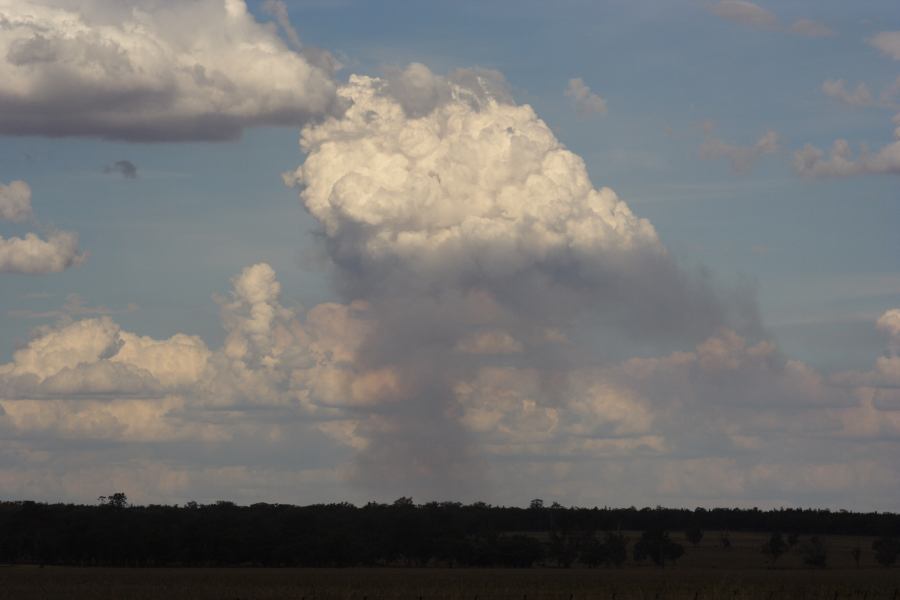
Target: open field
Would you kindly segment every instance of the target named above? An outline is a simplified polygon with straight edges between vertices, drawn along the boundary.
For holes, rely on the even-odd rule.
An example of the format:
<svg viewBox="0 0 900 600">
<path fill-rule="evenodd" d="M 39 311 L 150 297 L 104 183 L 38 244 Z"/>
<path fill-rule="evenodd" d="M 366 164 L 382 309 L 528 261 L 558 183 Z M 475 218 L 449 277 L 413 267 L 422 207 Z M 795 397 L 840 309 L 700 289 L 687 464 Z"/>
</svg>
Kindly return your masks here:
<svg viewBox="0 0 900 600">
<path fill-rule="evenodd" d="M 589 599 L 646 600 L 650 599 L 805 600 L 898 600 L 900 569 L 838 569 L 824 570 L 778 569 L 731 570 L 636 567 L 620 569 L 392 569 L 269 569 L 247 568 L 221 569 L 146 569 L 9 567 L 0 569 L 0 599 L 5 600 L 158 600 L 272 600 L 276 599 L 319 600 L 341 599 L 370 600 L 466 599 L 471 600 L 568 600 Z"/>
<path fill-rule="evenodd" d="M 426 600 L 430 599 L 507 600 L 667 600 L 725 599 L 730 600 L 900 600 L 900 567 L 888 569 L 876 566 L 870 549 L 872 537 L 834 536 L 823 538 L 828 548 L 828 569 L 805 568 L 796 549 L 787 552 L 773 570 L 759 550 L 767 535 L 760 533 L 730 533 L 731 549 L 721 549 L 721 532 L 707 532 L 698 547 L 690 546 L 680 533 L 673 532 L 673 538 L 687 546 L 687 552 L 677 565 L 661 568 L 629 562 L 622 568 L 580 569 L 537 568 L 529 569 L 384 568 L 309 569 L 219 568 L 98 568 L 17 566 L 0 568 L 0 600 L 127 600 L 268 600 L 281 599 L 312 600 L 348 599 L 359 600 Z M 857 545 L 862 549 L 861 568 L 856 568 L 850 550 Z M 626 535 L 633 544 L 639 533 L 629 531 Z"/>
</svg>

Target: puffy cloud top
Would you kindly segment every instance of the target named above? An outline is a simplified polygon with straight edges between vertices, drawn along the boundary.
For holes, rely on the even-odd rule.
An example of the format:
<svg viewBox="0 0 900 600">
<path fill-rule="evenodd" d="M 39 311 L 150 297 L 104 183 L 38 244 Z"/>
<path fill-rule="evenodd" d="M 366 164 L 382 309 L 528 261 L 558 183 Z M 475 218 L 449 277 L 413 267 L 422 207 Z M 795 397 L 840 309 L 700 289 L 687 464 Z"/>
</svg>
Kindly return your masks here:
<svg viewBox="0 0 900 600">
<path fill-rule="evenodd" d="M 242 0 L 203 0 L 167 3 L 136 0 L 124 3 L 100 0 L 80 4 L 77 10 L 66 0 L 0 0 L 0 110 L 0 134 L 65 136 L 80 135 L 132 140 L 211 140 L 237 137 L 247 125 L 299 124 L 312 115 L 322 115 L 334 107 L 335 89 L 328 66 L 317 66 L 306 54 L 291 51 L 272 28 L 256 22 Z"/>
<path fill-rule="evenodd" d="M 900 309 L 891 309 L 882 314 L 877 323 L 878 328 L 886 332 L 894 339 L 900 341 Z"/>
<path fill-rule="evenodd" d="M 31 216 L 31 190 L 27 183 L 23 181 L 13 181 L 7 185 L 0 184 L 0 220 L 17 221 L 23 220 Z"/>
<path fill-rule="evenodd" d="M 421 65 L 412 65 L 404 72 L 402 92 L 398 99 L 396 82 L 355 75 L 338 93 L 353 104 L 344 116 L 304 128 L 300 145 L 309 153 L 306 162 L 286 179 L 303 185 L 301 197 L 308 210 L 324 225 L 327 235 L 337 244 L 336 259 L 377 265 L 399 261 L 421 273 L 508 275 L 528 266 L 565 257 L 596 257 L 634 249 L 664 252 L 649 221 L 635 217 L 610 188 L 594 189 L 582 159 L 565 148 L 530 107 L 507 103 L 477 84 L 485 79 L 473 75 L 475 85 L 438 78 Z"/>
<path fill-rule="evenodd" d="M 70 232 L 54 232 L 45 240 L 32 233 L 26 234 L 23 238 L 13 237 L 5 239 L 0 235 L 0 273 L 6 272 L 30 274 L 44 274 L 61 272 L 72 266 L 80 264 L 86 256 L 78 251 L 78 236 Z"/>
</svg>

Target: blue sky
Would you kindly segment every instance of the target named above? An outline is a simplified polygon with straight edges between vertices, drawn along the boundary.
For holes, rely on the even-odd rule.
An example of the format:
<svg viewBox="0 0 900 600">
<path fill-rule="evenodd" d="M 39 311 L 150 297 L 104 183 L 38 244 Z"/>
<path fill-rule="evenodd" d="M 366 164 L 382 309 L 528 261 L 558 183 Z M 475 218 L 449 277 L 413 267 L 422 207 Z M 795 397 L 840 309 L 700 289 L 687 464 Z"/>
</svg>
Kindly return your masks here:
<svg viewBox="0 0 900 600">
<path fill-rule="evenodd" d="M 339 86 L 353 73 L 382 77 L 411 63 L 423 63 L 438 77 L 460 67 L 481 67 L 501 72 L 516 103 L 530 105 L 564 146 L 583 159 L 595 188 L 610 186 L 638 217 L 647 218 L 680 269 L 708 269 L 717 287 L 753 290 L 763 330 L 749 335 L 747 345 L 764 340 L 776 346 L 779 360 L 800 361 L 827 380 L 844 372 L 869 373 L 878 357 L 891 357 L 890 331 L 875 325 L 881 315 L 900 305 L 900 208 L 897 165 L 883 173 L 825 176 L 799 174 L 792 161 L 806 143 L 826 150 L 839 138 L 877 150 L 893 142 L 900 92 L 879 102 L 844 102 L 823 92 L 824 81 L 844 79 L 849 90 L 863 82 L 876 96 L 897 82 L 900 63 L 870 41 L 876 33 L 900 30 L 900 16 L 893 2 L 579 2 L 388 2 L 289 0 L 284 4 L 303 44 L 329 50 L 344 66 L 331 75 Z M 22 179 L 31 187 L 32 221 L 0 223 L 0 236 L 60 230 L 77 232 L 86 259 L 80 265 L 50 274 L 0 273 L 0 365 L 50 328 L 105 314 L 125 331 L 161 340 L 180 333 L 199 336 L 210 349 L 226 343 L 221 303 L 241 269 L 260 262 L 271 265 L 281 286 L 280 305 L 299 313 L 324 302 L 346 302 L 322 241 L 319 222 L 281 178 L 304 162 L 298 123 L 249 125 L 237 140 L 158 141 L 97 139 L 98 135 L 0 135 L 0 184 Z M 579 111 L 566 86 L 577 77 L 605 101 L 605 113 Z M 705 499 L 656 489 L 662 502 L 741 502 L 752 496 L 726 490 Z M 570 480 L 553 480 L 563 500 L 588 501 L 597 495 L 580 483 L 577 465 Z M 833 490 L 826 502 L 887 507 L 888 488 L 879 498 Z M 332 491 L 355 498 L 396 492 L 369 488 L 334 474 Z M 645 357 L 692 350 L 694 339 L 640 345 L 636 353 Z M 805 493 L 759 485 L 754 502 L 803 502 Z M 510 501 L 521 489 L 525 471 L 497 486 L 496 499 Z M 50 485 L 14 487 L 22 493 L 77 496 L 83 492 Z M 219 492 L 201 477 L 164 497 Z M 132 179 L 103 169 L 122 159 L 135 164 L 138 176 Z M 754 154 L 750 149 L 767 131 L 777 134 L 777 146 Z M 790 31 L 799 18 L 823 27 L 814 37 Z M 251 18 L 265 24 L 274 18 L 262 3 L 250 2 Z M 725 146 L 751 153 L 737 169 L 730 164 Z M 304 437 L 316 455 L 347 456 L 347 446 L 332 452 Z M 62 314 L 71 293 L 82 299 L 82 313 Z M 246 497 L 285 494 L 284 490 L 250 487 Z M 876 444 L 896 444 L 899 433 L 880 431 Z M 752 21 L 757 9 L 778 20 L 761 25 Z M 875 472 L 885 467 L 861 451 L 860 458 Z M 147 451 L 130 446 L 134 461 L 149 461 Z M 343 473 L 338 462 L 306 465 Z M 741 455 L 733 469 L 749 469 L 753 461 Z M 104 3 L 97 0 L 88 19 L 99 19 Z M 33 468 L 10 458 L 16 474 Z M 16 11 L 14 4 L 0 2 L 0 12 Z M 150 11 L 166 2 L 143 2 Z"/>
</svg>

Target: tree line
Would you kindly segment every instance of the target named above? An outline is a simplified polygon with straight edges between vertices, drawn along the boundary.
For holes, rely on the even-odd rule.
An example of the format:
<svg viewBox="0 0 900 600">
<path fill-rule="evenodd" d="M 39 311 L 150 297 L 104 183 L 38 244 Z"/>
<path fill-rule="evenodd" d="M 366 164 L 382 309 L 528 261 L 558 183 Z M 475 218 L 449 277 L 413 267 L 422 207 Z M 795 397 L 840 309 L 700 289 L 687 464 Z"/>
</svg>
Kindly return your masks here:
<svg viewBox="0 0 900 600">
<path fill-rule="evenodd" d="M 689 549 L 674 541 L 669 532 L 680 531 L 692 546 L 700 542 L 705 530 L 775 532 L 761 551 L 774 563 L 801 534 L 814 536 L 805 542 L 816 566 L 824 566 L 825 558 L 816 558 L 818 535 L 847 534 L 879 537 L 873 549 L 882 565 L 894 564 L 900 551 L 900 515 L 889 513 L 858 513 L 812 509 L 701 509 L 564 507 L 535 500 L 526 508 L 444 502 L 417 504 L 407 497 L 391 503 L 294 505 L 260 503 L 242 507 L 227 501 L 205 504 L 131 506 L 123 492 L 100 497 L 97 505 L 51 504 L 28 501 L 0 502 L 0 563 L 144 566 L 182 565 L 339 566 L 410 565 L 530 567 L 537 564 L 552 566 L 619 567 L 628 559 L 662 565 L 677 561 Z M 723 549 L 730 544 L 726 534 L 720 534 Z M 623 531 L 643 532 L 629 540 Z"/>
</svg>

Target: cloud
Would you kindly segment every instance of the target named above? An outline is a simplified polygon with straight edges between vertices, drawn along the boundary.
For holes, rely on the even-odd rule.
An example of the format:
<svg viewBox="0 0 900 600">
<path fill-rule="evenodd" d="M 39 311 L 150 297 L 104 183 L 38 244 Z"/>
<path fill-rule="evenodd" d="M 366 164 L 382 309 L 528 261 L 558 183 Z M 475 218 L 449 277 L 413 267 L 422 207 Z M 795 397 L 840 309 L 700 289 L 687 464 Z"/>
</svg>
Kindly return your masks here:
<svg viewBox="0 0 900 600">
<path fill-rule="evenodd" d="M 828 79 L 822 85 L 822 90 L 825 95 L 835 99 L 845 104 L 853 106 L 870 106 L 873 102 L 873 97 L 871 92 L 866 84 L 860 83 L 851 91 L 845 87 L 845 82 L 843 79 L 833 80 Z"/>
<path fill-rule="evenodd" d="M 723 0 L 709 7 L 712 13 L 722 18 L 748 27 L 760 29 L 775 29 L 778 25 L 778 18 L 771 12 L 751 2 L 743 0 Z"/>
<path fill-rule="evenodd" d="M 828 154 L 817 146 L 808 143 L 794 154 L 793 164 L 795 172 L 803 176 L 812 177 L 845 177 L 875 174 L 900 174 L 900 112 L 892 118 L 895 140 L 872 152 L 867 145 L 860 144 L 860 150 L 855 156 L 849 142 L 844 139 L 835 139 Z M 866 84 L 861 83 L 852 91 L 847 89 L 843 80 L 826 80 L 821 88 L 825 94 L 846 104 L 856 106 L 872 106 L 897 110 L 896 96 L 900 91 L 900 77 L 896 82 L 884 88 L 876 100 Z M 868 40 L 870 44 L 896 60 L 900 60 L 900 32 L 881 32 Z"/>
<path fill-rule="evenodd" d="M 291 494 L 291 482 L 323 479 L 330 485 L 321 500 L 349 494 L 348 482 L 367 482 L 363 497 L 389 498 L 413 479 L 428 479 L 438 464 L 457 489 L 417 489 L 420 498 L 486 498 L 514 504 L 537 486 L 556 497 L 594 503 L 601 493 L 612 503 L 627 504 L 634 496 L 705 505 L 741 500 L 767 506 L 812 494 L 818 504 L 843 504 L 849 500 L 882 506 L 900 484 L 897 470 L 883 451 L 868 452 L 858 442 L 900 435 L 900 419 L 872 375 L 856 374 L 858 383 L 832 382 L 806 365 L 784 358 L 770 341 L 752 341 L 728 328 L 718 331 L 688 350 L 594 365 L 534 359 L 535 339 L 516 343 L 508 333 L 487 328 L 463 336 L 456 360 L 423 344 L 413 350 L 426 354 L 421 365 L 385 364 L 376 369 L 367 355 L 373 342 L 386 343 L 379 332 L 382 310 L 365 302 L 318 305 L 305 312 L 280 305 L 280 286 L 271 267 L 262 263 L 246 268 L 233 279 L 231 292 L 218 299 L 227 340 L 214 350 L 195 336 L 179 333 L 162 340 L 125 331 L 107 316 L 45 326 L 0 369 L 0 446 L 14 462 L 0 466 L 0 475 L 9 494 L 60 496 L 85 500 L 97 495 L 96 487 L 72 487 L 44 472 L 48 460 L 82 481 L 99 481 L 124 464 L 132 471 L 117 474 L 118 487 L 143 502 L 229 496 L 243 501 L 305 499 Z M 441 427 L 418 411 L 435 406 L 424 397 L 405 398 L 427 382 L 429 392 L 442 395 Z M 384 467 L 403 450 L 419 452 L 401 463 L 405 478 Z M 482 298 L 471 300 L 481 321 L 491 321 L 492 305 Z M 452 454 L 454 435 L 467 441 L 463 458 Z M 422 370 L 437 356 L 443 379 Z M 878 323 L 893 332 L 891 310 Z M 115 453 L 93 450 L 96 444 L 115 446 Z M 272 473 L 247 478 L 263 465 Z M 423 455 L 429 439 L 439 449 Z M 389 358 L 411 360 L 411 354 L 394 354 Z M 356 454 L 350 464 L 342 447 Z M 401 345 L 412 338 L 400 330 Z M 787 472 L 804 479 L 799 487 Z"/>
<path fill-rule="evenodd" d="M 778 149 L 778 133 L 772 130 L 767 131 L 753 144 L 749 146 L 733 145 L 714 136 L 712 126 L 708 125 L 705 129 L 705 139 L 700 148 L 700 158 L 707 160 L 727 159 L 730 163 L 732 171 L 736 173 L 743 173 L 748 172 L 759 158 L 767 154 L 775 153 Z"/>
<path fill-rule="evenodd" d="M 302 204 L 319 221 L 343 300 L 363 299 L 374 328 L 361 346 L 356 368 L 391 375 L 377 379 L 391 389 L 391 412 L 362 420 L 354 429 L 354 443 L 365 445 L 356 469 L 361 481 L 373 486 L 409 486 L 432 495 L 473 484 L 472 474 L 481 472 L 480 460 L 467 430 L 446 416 L 458 411 L 454 389 L 458 379 L 471 378 L 480 358 L 522 365 L 546 362 L 577 363 L 576 350 L 563 342 L 589 322 L 599 340 L 643 339 L 667 342 L 701 338 L 728 321 L 754 328 L 753 299 L 738 300 L 697 274 L 681 269 L 667 253 L 650 223 L 636 216 L 611 189 L 593 187 L 582 159 L 565 148 L 529 106 L 514 104 L 496 78 L 479 71 L 458 71 L 445 78 L 417 64 L 379 78 L 355 76 L 338 92 L 351 106 L 343 116 L 304 128 L 300 142 L 308 158 L 286 181 L 299 185 Z M 563 380 L 540 374 L 547 395 L 563 394 Z"/>
<path fill-rule="evenodd" d="M 263 10 L 270 15 L 274 16 L 279 26 L 287 38 L 292 48 L 298 50 L 302 48 L 302 44 L 299 35 L 291 23 L 286 3 L 280 0 L 266 0 L 263 4 Z"/>
<path fill-rule="evenodd" d="M 895 134 L 897 140 L 872 153 L 865 147 L 855 156 L 847 140 L 839 139 L 834 142 L 828 155 L 818 147 L 808 144 L 794 154 L 793 167 L 798 174 L 809 177 L 845 177 L 872 174 L 900 174 L 900 115 L 893 118 L 898 128 Z"/>
<path fill-rule="evenodd" d="M 709 5 L 708 9 L 714 14 L 724 19 L 752 29 L 774 31 L 778 30 L 795 35 L 813 38 L 831 37 L 837 34 L 823 23 L 806 18 L 797 19 L 790 27 L 785 27 L 774 13 L 754 3 L 743 0 L 722 0 L 714 4 Z"/>
<path fill-rule="evenodd" d="M 877 321 L 877 328 L 885 332 L 889 336 L 890 342 L 890 351 L 893 357 L 900 357 L 900 308 L 895 308 L 884 312 Z M 900 373 L 900 364 L 898 364 L 898 373 Z"/>
<path fill-rule="evenodd" d="M 30 309 L 12 309 L 6 313 L 11 317 L 33 319 L 58 319 L 71 321 L 72 317 L 95 315 L 108 315 L 131 312 L 138 310 L 138 306 L 131 302 L 123 309 L 112 309 L 105 306 L 92 306 L 86 305 L 84 300 L 79 294 L 71 293 L 66 298 L 65 302 L 61 308 L 42 311 Z"/>
<path fill-rule="evenodd" d="M 106 174 L 118 174 L 127 179 L 136 179 L 138 176 L 138 169 L 130 160 L 119 160 L 104 167 L 102 171 Z"/>
<path fill-rule="evenodd" d="M 790 28 L 790 32 L 802 36 L 815 38 L 830 37 L 837 35 L 834 31 L 822 23 L 804 18 L 802 18 L 795 21 Z"/>
<path fill-rule="evenodd" d="M 868 43 L 879 50 L 885 55 L 895 60 L 900 60 L 900 31 L 884 31 L 876 34 L 868 39 Z"/>
<path fill-rule="evenodd" d="M 82 136 L 142 141 L 224 140 L 239 137 L 244 128 L 260 125 L 296 125 L 336 110 L 335 86 L 321 50 L 291 51 L 271 28 L 257 22 L 242 0 L 201 0 L 196 2 L 155 4 L 151 10 L 141 3 L 99 0 L 81 5 L 77 11 L 62 0 L 0 0 L 0 77 L 5 83 L 0 95 L 0 135 Z"/>
<path fill-rule="evenodd" d="M 569 80 L 568 85 L 565 91 L 565 95 L 573 99 L 576 105 L 578 112 L 583 115 L 600 114 L 605 114 L 607 110 L 606 102 L 599 94 L 593 93 L 581 78 L 574 78 Z"/>
<path fill-rule="evenodd" d="M 0 238 L 0 273 L 43 274 L 61 272 L 71 267 L 81 264 L 86 256 L 78 251 L 78 235 L 68 232 L 56 232 L 50 234 L 46 240 L 42 239 L 33 233 L 29 233 L 22 237 Z"/>
<path fill-rule="evenodd" d="M 13 181 L 7 185 L 0 183 L 0 220 L 4 220 L 16 222 L 28 219 L 32 216 L 31 201 L 31 190 L 27 183 L 23 181 Z"/>
<path fill-rule="evenodd" d="M 84 261 L 86 256 L 78 250 L 78 234 L 62 231 L 53 231 L 46 240 L 33 233 L 28 233 L 23 237 L 0 237 L 0 273 L 41 274 L 61 272 Z M 27 183 L 20 181 L 14 181 L 7 185 L 0 184 L 0 220 L 20 221 L 32 217 L 31 198 L 31 190 Z"/>
</svg>

